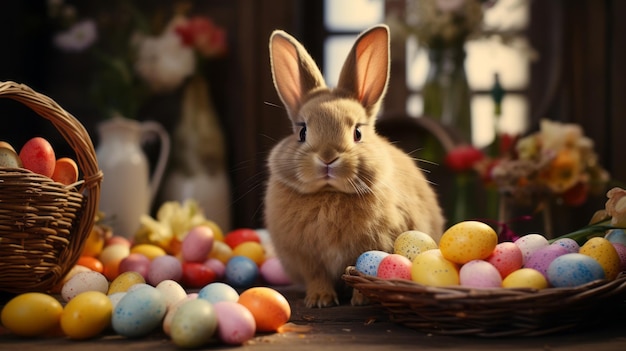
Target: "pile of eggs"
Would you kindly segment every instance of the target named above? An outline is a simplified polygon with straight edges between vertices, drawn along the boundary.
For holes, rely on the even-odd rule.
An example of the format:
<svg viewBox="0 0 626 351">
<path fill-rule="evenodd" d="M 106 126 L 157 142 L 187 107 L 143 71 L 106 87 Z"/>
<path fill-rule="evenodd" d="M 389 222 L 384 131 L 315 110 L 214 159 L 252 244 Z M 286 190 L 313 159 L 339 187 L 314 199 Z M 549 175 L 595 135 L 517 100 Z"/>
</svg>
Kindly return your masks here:
<svg viewBox="0 0 626 351">
<path fill-rule="evenodd" d="M 27 141 L 17 153 L 11 144 L 4 141 L 0 141 L 0 168 L 22 168 L 27 169 L 33 172 L 50 178 L 55 181 L 65 185 L 70 185 L 77 181 L 79 172 L 77 164 L 72 158 L 66 157 L 57 158 L 53 147 L 45 138 L 39 137 L 33 137 Z"/>
<path fill-rule="evenodd" d="M 478 221 L 463 221 L 452 226 L 444 232 L 438 245 L 428 234 L 418 231 L 408 231 L 400 234 L 396 239 L 392 253 L 374 250 L 365 252 L 358 257 L 355 267 L 359 272 L 385 279 L 407 279 L 426 286 L 462 286 L 476 288 L 527 288 L 542 289 L 550 287 L 574 287 L 599 279 L 614 280 L 620 272 L 626 271 L 626 234 L 621 230 L 610 231 L 605 237 L 594 237 L 585 242 L 582 246 L 572 239 L 562 238 L 550 242 L 541 234 L 527 234 L 512 242 L 498 242 L 498 235 L 489 225 Z"/>
<path fill-rule="evenodd" d="M 159 328 L 179 347 L 198 347 L 215 340 L 228 344 L 241 344 L 254 337 L 255 333 L 275 331 L 289 320 L 291 312 L 289 303 L 280 292 L 262 284 L 285 285 L 290 282 L 281 265 L 264 239 L 263 232 L 245 228 L 233 230 L 224 236 L 217 226 L 196 226 L 185 235 L 176 256 L 155 245 L 147 244 L 132 245 L 129 240 L 118 236 L 113 236 L 105 240 L 100 228 L 96 226 L 86 241 L 81 257 L 63 281 L 52 290 L 61 297 L 36 292 L 21 294 L 10 300 L 3 308 L 1 314 L 2 325 L 15 334 L 25 336 L 40 336 L 60 328 L 67 337 L 80 340 L 94 337 L 108 330 L 129 338 L 135 338 L 147 335 Z"/>
</svg>

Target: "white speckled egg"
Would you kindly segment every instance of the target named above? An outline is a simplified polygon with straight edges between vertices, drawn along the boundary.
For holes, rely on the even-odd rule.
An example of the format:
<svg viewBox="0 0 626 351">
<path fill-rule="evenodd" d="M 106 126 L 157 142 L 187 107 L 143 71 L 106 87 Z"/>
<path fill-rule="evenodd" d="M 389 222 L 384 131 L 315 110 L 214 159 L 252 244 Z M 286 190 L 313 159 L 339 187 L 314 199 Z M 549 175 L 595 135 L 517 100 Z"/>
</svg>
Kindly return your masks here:
<svg viewBox="0 0 626 351">
<path fill-rule="evenodd" d="M 62 299 L 67 302 L 80 293 L 88 291 L 98 291 L 106 294 L 108 290 L 109 285 L 108 281 L 104 275 L 98 272 L 92 271 L 84 271 L 76 274 L 64 284 L 61 290 Z"/>
<path fill-rule="evenodd" d="M 165 301 L 168 308 L 175 303 L 187 297 L 187 294 L 185 290 L 178 282 L 171 280 L 162 280 L 155 288 L 160 291 Z"/>
<path fill-rule="evenodd" d="M 522 251 L 523 261 L 525 263 L 533 252 L 538 249 L 550 245 L 547 239 L 543 235 L 537 234 L 528 234 L 521 237 L 514 242 L 520 249 Z"/>
<path fill-rule="evenodd" d="M 167 309 L 166 303 L 160 291 L 153 287 L 148 286 L 127 292 L 117 304 L 113 312 L 112 321 L 112 325 L 115 332 L 123 336 L 132 338 L 145 336 L 158 327 L 161 323 L 166 313 Z"/>
</svg>

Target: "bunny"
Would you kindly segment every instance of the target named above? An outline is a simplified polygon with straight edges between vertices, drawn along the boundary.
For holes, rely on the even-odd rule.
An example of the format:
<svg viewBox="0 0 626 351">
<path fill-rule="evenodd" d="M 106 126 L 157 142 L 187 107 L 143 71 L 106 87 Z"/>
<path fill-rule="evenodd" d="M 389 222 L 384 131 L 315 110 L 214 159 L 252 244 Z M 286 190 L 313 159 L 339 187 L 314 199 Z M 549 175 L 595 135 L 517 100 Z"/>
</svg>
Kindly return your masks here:
<svg viewBox="0 0 626 351">
<path fill-rule="evenodd" d="M 294 282 L 304 283 L 306 290 L 305 303 L 307 307 L 325 307 L 340 304 L 338 291 L 343 286 L 341 277 L 347 266 L 354 265 L 359 255 L 368 250 L 392 251 L 395 238 L 406 230 L 419 230 L 429 234 L 438 242 L 443 230 L 444 218 L 435 193 L 414 160 L 404 152 L 376 133 L 374 126 L 381 102 L 386 90 L 389 73 L 389 31 L 387 26 L 380 25 L 363 32 L 356 41 L 343 65 L 337 87 L 329 90 L 318 67 L 302 45 L 292 36 L 281 30 L 275 30 L 270 37 L 270 60 L 274 85 L 292 123 L 293 133 L 276 144 L 271 150 L 267 162 L 269 173 L 264 201 L 266 226 L 278 257 Z M 368 302 L 365 297 L 354 290 L 351 302 L 354 306 Z"/>
</svg>

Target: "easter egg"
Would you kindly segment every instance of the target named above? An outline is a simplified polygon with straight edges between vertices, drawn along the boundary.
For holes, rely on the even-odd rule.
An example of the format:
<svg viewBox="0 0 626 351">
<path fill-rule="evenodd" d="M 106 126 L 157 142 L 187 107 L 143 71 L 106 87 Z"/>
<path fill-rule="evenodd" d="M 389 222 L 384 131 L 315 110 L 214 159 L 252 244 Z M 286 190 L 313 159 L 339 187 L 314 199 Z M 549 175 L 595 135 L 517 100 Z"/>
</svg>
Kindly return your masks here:
<svg viewBox="0 0 626 351">
<path fill-rule="evenodd" d="M 190 288 L 201 288 L 210 283 L 214 282 L 216 279 L 216 273 L 208 266 L 204 263 L 198 262 L 183 262 L 182 267 L 182 276 L 181 281 L 184 286 Z"/>
<path fill-rule="evenodd" d="M 596 280 L 605 279 L 605 273 L 603 268 L 598 261 L 591 257 L 580 253 L 569 253 L 560 256 L 553 260 L 548 269 L 547 274 L 548 282 L 555 287 L 574 287 Z"/>
<path fill-rule="evenodd" d="M 162 248 L 156 245 L 150 244 L 140 244 L 130 247 L 130 254 L 140 254 L 146 257 L 151 261 L 157 257 L 167 255 L 166 251 Z"/>
<path fill-rule="evenodd" d="M 531 268 L 536 270 L 543 274 L 547 279 L 547 271 L 550 264 L 553 260 L 562 255 L 569 253 L 567 249 L 560 245 L 556 245 L 552 244 L 547 246 L 539 248 L 531 253 L 524 265 L 525 268 Z"/>
<path fill-rule="evenodd" d="M 502 278 L 504 278 L 512 272 L 521 268 L 523 263 L 523 258 L 522 253 L 518 246 L 511 242 L 503 242 L 496 245 L 491 255 L 484 260 L 493 265 L 499 272 Z"/>
<path fill-rule="evenodd" d="M 63 157 L 56 160 L 54 170 L 50 178 L 56 182 L 66 185 L 69 185 L 77 182 L 79 174 L 78 166 L 74 160 L 68 157 Z"/>
<path fill-rule="evenodd" d="M 246 307 L 251 312 L 255 319 L 257 331 L 264 332 L 275 332 L 281 326 L 288 322 L 291 316 L 291 308 L 286 298 L 276 290 L 268 287 L 253 287 L 242 292 L 239 297 L 238 303 Z"/>
<path fill-rule="evenodd" d="M 520 248 L 523 258 L 523 262 L 525 263 L 533 252 L 538 249 L 550 245 L 548 241 L 544 236 L 539 234 L 532 233 L 522 236 L 513 242 Z"/>
<path fill-rule="evenodd" d="M 444 258 L 440 251 L 428 250 L 416 256 L 412 263 L 411 272 L 411 280 L 422 285 L 443 287 L 457 285 L 459 284 L 459 273 L 458 266 L 454 263 Z"/>
<path fill-rule="evenodd" d="M 626 232 L 622 229 L 612 229 L 605 234 L 605 239 L 613 243 L 619 243 L 623 245 L 626 245 Z"/>
<path fill-rule="evenodd" d="M 105 242 L 106 231 L 102 227 L 94 225 L 91 230 L 83 245 L 83 248 L 81 252 L 81 256 L 85 256 L 98 257 L 104 248 Z"/>
<path fill-rule="evenodd" d="M 107 293 L 109 295 L 114 294 L 120 292 L 126 292 L 132 286 L 136 284 L 140 284 L 145 283 L 145 279 L 141 273 L 134 271 L 128 271 L 122 273 L 115 278 L 109 285 Z"/>
<path fill-rule="evenodd" d="M 100 273 L 103 273 L 104 269 L 102 262 L 100 262 L 97 258 L 90 256 L 80 256 L 77 261 L 76 264 L 86 267 L 93 271 Z"/>
<path fill-rule="evenodd" d="M 291 279 L 285 271 L 283 265 L 278 257 L 270 257 L 264 261 L 260 268 L 260 273 L 263 279 L 269 284 L 278 286 L 291 284 Z"/>
<path fill-rule="evenodd" d="M 41 137 L 35 137 L 28 140 L 22 147 L 19 153 L 19 156 L 22 162 L 23 167 L 33 172 L 49 177 L 53 174 L 56 162 L 56 156 L 53 148 L 47 140 Z"/>
<path fill-rule="evenodd" d="M 9 300 L 4 306 L 0 314 L 0 321 L 4 327 L 16 335 L 30 337 L 35 336 L 39 336 L 51 331 L 59 325 L 61 315 L 63 311 L 63 307 L 59 301 L 53 297 L 43 293 L 31 292 L 18 295 Z"/>
<path fill-rule="evenodd" d="M 151 262 L 149 258 L 143 254 L 139 253 L 132 253 L 132 252 L 120 261 L 118 267 L 118 273 L 122 274 L 126 272 L 134 272 L 138 273 L 145 279 L 147 279 L 149 273 L 150 267 Z"/>
<path fill-rule="evenodd" d="M 147 335 L 160 325 L 164 317 L 167 310 L 167 305 L 160 291 L 150 286 L 146 286 L 135 290 L 128 290 L 113 310 L 112 321 L 112 326 L 115 332 L 119 335 L 132 338 L 141 337 Z"/>
<path fill-rule="evenodd" d="M 551 245 L 557 245 L 561 246 L 566 249 L 568 253 L 576 253 L 580 250 L 580 245 L 574 240 L 570 238 L 563 238 L 555 240 L 553 243 L 549 244 Z"/>
<path fill-rule="evenodd" d="M 163 280 L 157 284 L 155 288 L 160 292 L 166 305 L 168 308 L 175 303 L 185 298 L 187 294 L 184 288 L 177 282 L 173 280 Z"/>
<path fill-rule="evenodd" d="M 249 258 L 244 256 L 233 256 L 226 265 L 225 270 L 225 276 L 226 282 L 237 288 L 246 288 L 252 285 L 257 279 L 259 274 L 259 270 L 257 264 Z"/>
<path fill-rule="evenodd" d="M 239 294 L 234 288 L 229 285 L 222 282 L 215 282 L 207 285 L 198 291 L 198 298 L 204 299 L 212 303 L 216 303 L 222 301 L 232 301 L 236 302 L 239 298 Z"/>
<path fill-rule="evenodd" d="M 416 230 L 410 230 L 402 233 L 395 239 L 394 244 L 393 252 L 405 256 L 411 261 L 415 258 L 416 255 L 424 251 L 437 248 L 437 244 L 433 238 L 426 233 Z"/>
<path fill-rule="evenodd" d="M 460 268 L 459 275 L 459 279 L 460 285 L 469 287 L 482 288 L 494 288 L 501 287 L 502 279 L 499 271 L 489 262 L 481 260 L 473 260 L 466 263 Z"/>
<path fill-rule="evenodd" d="M 179 259 L 171 255 L 164 255 L 155 258 L 151 261 L 148 273 L 147 282 L 154 286 L 158 285 L 161 281 L 168 280 L 180 281 L 182 277 L 182 264 Z"/>
<path fill-rule="evenodd" d="M 222 279 L 225 273 L 225 265 L 223 262 L 216 258 L 209 258 L 203 263 L 208 267 L 215 273 L 216 277 L 217 280 Z"/>
<path fill-rule="evenodd" d="M 250 259 L 260 266 L 264 262 L 265 258 L 265 251 L 263 247 L 260 243 L 253 241 L 248 241 L 240 244 L 235 247 L 232 252 L 234 256 L 242 256 L 246 257 Z"/>
<path fill-rule="evenodd" d="M 93 271 L 87 271 L 85 272 L 79 272 L 64 284 L 61 290 L 61 295 L 64 301 L 69 301 L 77 295 L 83 292 L 90 291 L 97 291 L 106 294 L 109 287 L 109 283 L 106 277 L 101 273 Z"/>
<path fill-rule="evenodd" d="M 126 292 L 114 292 L 116 293 L 108 294 L 107 296 L 109 299 L 112 305 L 112 309 L 114 310 L 121 299 L 125 296 Z"/>
<path fill-rule="evenodd" d="M 226 264 L 233 255 L 233 251 L 229 245 L 222 241 L 215 241 L 212 250 L 209 255 L 209 258 L 214 258 L 219 260 L 223 263 Z"/>
<path fill-rule="evenodd" d="M 579 253 L 589 256 L 593 258 L 600 263 L 605 273 L 605 279 L 612 280 L 616 278 L 620 271 L 620 264 L 621 264 L 619 256 L 612 243 L 605 238 L 599 237 L 593 237 L 583 244 L 580 248 Z"/>
<path fill-rule="evenodd" d="M 503 279 L 502 284 L 502 288 L 522 288 L 543 289 L 548 287 L 548 282 L 545 276 L 540 272 L 534 269 L 530 268 L 522 268 L 513 272 L 512 272 Z"/>
<path fill-rule="evenodd" d="M 196 348 L 208 343 L 216 332 L 218 324 L 217 316 L 214 308 L 212 304 L 205 300 L 195 298 L 185 302 L 178 307 L 172 318 L 170 329 L 170 336 L 172 340 L 177 346 L 185 348 Z"/>
<path fill-rule="evenodd" d="M 493 228 L 483 222 L 475 221 L 464 221 L 456 224 L 447 229 L 442 236 L 439 243 L 439 248 L 443 256 L 448 260 L 455 263 L 463 264 L 472 260 L 487 258 L 493 251 L 498 242 L 498 237 Z"/>
<path fill-rule="evenodd" d="M 376 276 L 380 263 L 384 257 L 388 256 L 390 254 L 384 251 L 376 250 L 371 250 L 360 254 L 357 260 L 355 265 L 355 269 L 360 272 L 367 275 Z"/>
<path fill-rule="evenodd" d="M 165 334 L 169 336 L 171 333 L 171 324 L 173 317 L 180 306 L 190 300 L 198 298 L 198 293 L 189 293 L 186 297 L 179 301 L 168 307 L 167 311 L 162 323 L 163 330 Z"/>
<path fill-rule="evenodd" d="M 612 243 L 618 255 L 620 262 L 620 266 L 619 270 L 622 272 L 626 271 L 626 245 L 624 245 L 620 243 L 615 242 L 613 243 Z"/>
<path fill-rule="evenodd" d="M 212 229 L 206 226 L 200 225 L 192 228 L 186 235 L 182 241 L 181 249 L 181 253 L 183 261 L 192 262 L 204 262 L 207 258 L 212 249 L 214 241 L 214 237 Z"/>
<path fill-rule="evenodd" d="M 22 164 L 21 160 L 18 155 L 12 147 L 11 148 L 4 146 L 0 146 L 0 168 L 22 168 Z"/>
<path fill-rule="evenodd" d="M 251 241 L 258 242 L 256 243 L 261 243 L 260 237 L 255 230 L 248 228 L 240 228 L 231 231 L 226 234 L 224 238 L 224 242 L 232 249 L 233 249 L 239 245 L 244 242 Z"/>
<path fill-rule="evenodd" d="M 381 260 L 377 272 L 377 276 L 382 279 L 402 279 L 411 280 L 411 268 L 412 262 L 406 257 L 402 255 L 398 254 L 389 254 Z"/>
<path fill-rule="evenodd" d="M 222 301 L 215 304 L 214 306 L 218 322 L 218 337 L 223 343 L 231 345 L 240 345 L 254 337 L 256 330 L 256 324 L 255 319 L 251 312 L 244 306 L 236 302 L 228 301 Z"/>
<path fill-rule="evenodd" d="M 66 336 L 72 339 L 85 339 L 94 337 L 110 326 L 113 307 L 111 300 L 103 293 L 96 291 L 87 291 L 76 296 L 66 304 L 60 319 L 61 328 Z"/>
</svg>

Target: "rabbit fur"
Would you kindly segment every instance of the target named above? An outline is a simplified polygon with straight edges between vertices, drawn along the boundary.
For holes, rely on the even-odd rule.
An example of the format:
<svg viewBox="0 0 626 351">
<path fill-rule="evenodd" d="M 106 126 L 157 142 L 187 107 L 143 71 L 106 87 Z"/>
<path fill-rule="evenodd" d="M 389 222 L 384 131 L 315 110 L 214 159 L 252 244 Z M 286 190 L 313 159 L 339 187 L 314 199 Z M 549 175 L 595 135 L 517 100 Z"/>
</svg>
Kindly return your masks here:
<svg viewBox="0 0 626 351">
<path fill-rule="evenodd" d="M 363 32 L 356 41 L 343 65 L 337 87 L 329 90 L 318 67 L 302 45 L 289 34 L 281 30 L 275 30 L 270 37 L 270 60 L 274 85 L 292 123 L 293 133 L 277 143 L 272 149 L 268 158 L 269 175 L 264 201 L 266 226 L 279 259 L 293 280 L 306 286 L 305 304 L 309 307 L 324 307 L 339 304 L 341 277 L 347 266 L 354 265 L 359 255 L 368 250 L 392 251 L 395 238 L 406 230 L 421 230 L 438 241 L 443 230 L 444 218 L 435 193 L 414 160 L 375 132 L 375 120 L 387 87 L 389 72 L 389 30 L 384 24 Z M 366 303 L 367 299 L 354 290 L 351 303 L 355 305 Z"/>
</svg>

